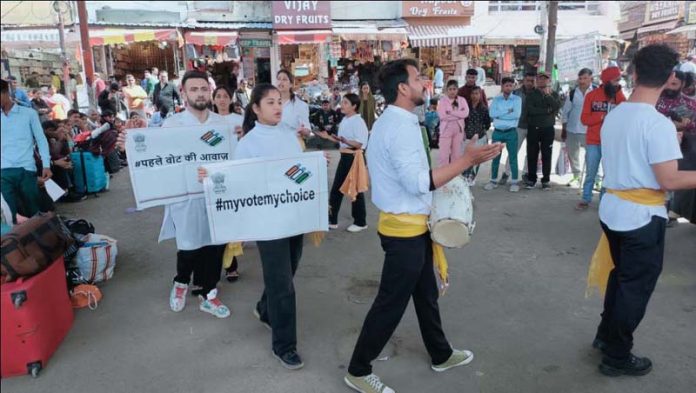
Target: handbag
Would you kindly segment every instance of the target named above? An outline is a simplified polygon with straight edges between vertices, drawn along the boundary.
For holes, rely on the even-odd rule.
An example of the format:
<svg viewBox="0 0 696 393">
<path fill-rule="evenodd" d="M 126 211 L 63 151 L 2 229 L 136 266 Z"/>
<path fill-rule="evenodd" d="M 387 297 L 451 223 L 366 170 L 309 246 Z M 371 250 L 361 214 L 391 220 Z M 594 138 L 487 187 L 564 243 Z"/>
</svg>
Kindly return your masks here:
<svg viewBox="0 0 696 393">
<path fill-rule="evenodd" d="M 20 277 L 28 277 L 41 272 L 54 261 L 63 256 L 74 243 L 74 239 L 59 217 L 50 211 L 49 213 L 39 213 L 21 224 L 13 226 L 11 231 L 1 237 L 1 256 L 0 273 L 5 276 L 8 283 Z"/>
<path fill-rule="evenodd" d="M 82 240 L 82 244 L 75 258 L 75 264 L 86 281 L 90 283 L 95 283 L 108 280 L 112 278 L 118 251 L 116 240 L 104 235 L 89 233 Z"/>
</svg>

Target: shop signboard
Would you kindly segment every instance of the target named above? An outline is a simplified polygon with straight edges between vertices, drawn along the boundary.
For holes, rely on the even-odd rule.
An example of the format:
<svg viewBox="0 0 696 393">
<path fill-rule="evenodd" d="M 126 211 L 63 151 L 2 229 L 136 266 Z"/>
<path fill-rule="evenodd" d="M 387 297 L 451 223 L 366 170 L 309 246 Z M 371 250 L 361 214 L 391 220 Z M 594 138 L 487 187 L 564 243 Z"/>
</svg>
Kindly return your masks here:
<svg viewBox="0 0 696 393">
<path fill-rule="evenodd" d="M 685 22 L 687 24 L 696 24 L 696 1 L 688 1 L 686 5 L 686 9 Z"/>
<path fill-rule="evenodd" d="M 598 49 L 598 33 L 590 33 L 585 35 L 579 36 L 557 43 L 555 51 L 555 59 L 558 69 L 559 82 L 572 81 L 576 79 L 579 70 L 583 68 L 589 68 L 597 75 L 601 67 L 600 57 Z"/>
<path fill-rule="evenodd" d="M 474 15 L 474 1 L 402 1 L 402 14 L 404 18 L 428 18 L 451 17 L 469 17 Z"/>
<path fill-rule="evenodd" d="M 245 47 L 249 47 L 249 48 L 253 47 L 258 48 L 270 48 L 272 45 L 272 41 L 269 39 L 249 39 L 241 38 L 239 42 L 240 42 L 240 46 Z"/>
<path fill-rule="evenodd" d="M 273 27 L 276 30 L 296 30 L 319 29 L 331 29 L 331 9 L 330 1 L 272 1 Z"/>
<path fill-rule="evenodd" d="M 645 16 L 645 24 L 647 25 L 674 20 L 678 18 L 684 5 L 684 1 L 650 1 L 648 4 Z"/>
<path fill-rule="evenodd" d="M 624 2 L 621 6 L 621 18 L 618 23 L 618 31 L 623 32 L 639 29 L 642 26 L 645 19 L 646 9 L 647 4 L 644 2 Z"/>
</svg>

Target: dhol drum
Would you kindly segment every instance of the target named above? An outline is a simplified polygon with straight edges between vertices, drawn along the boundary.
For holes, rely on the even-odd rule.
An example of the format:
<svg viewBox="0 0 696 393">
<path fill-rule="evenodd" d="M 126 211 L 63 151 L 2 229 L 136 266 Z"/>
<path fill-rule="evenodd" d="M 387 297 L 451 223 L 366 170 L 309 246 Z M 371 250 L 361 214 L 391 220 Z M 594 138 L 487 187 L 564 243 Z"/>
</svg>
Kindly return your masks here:
<svg viewBox="0 0 696 393">
<path fill-rule="evenodd" d="M 429 224 L 432 240 L 444 247 L 451 248 L 459 248 L 469 243 L 471 235 L 473 234 L 475 224 L 473 216 L 473 196 L 467 184 L 462 176 L 457 176 L 444 186 L 434 191 L 431 213 L 429 219 Z"/>
</svg>

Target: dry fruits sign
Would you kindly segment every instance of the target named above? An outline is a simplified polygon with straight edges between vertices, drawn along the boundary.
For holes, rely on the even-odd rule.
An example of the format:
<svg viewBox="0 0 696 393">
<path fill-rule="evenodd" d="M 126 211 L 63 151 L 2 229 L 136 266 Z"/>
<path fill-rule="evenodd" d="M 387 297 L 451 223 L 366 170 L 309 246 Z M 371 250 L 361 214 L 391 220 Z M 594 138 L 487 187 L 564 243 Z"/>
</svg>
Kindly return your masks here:
<svg viewBox="0 0 696 393">
<path fill-rule="evenodd" d="M 403 17 L 453 17 L 472 16 L 474 13 L 474 1 L 402 1 L 403 9 L 402 11 Z"/>
<path fill-rule="evenodd" d="M 294 30 L 317 29 L 331 29 L 331 20 L 330 1 L 273 1 L 273 28 L 277 30 Z"/>
</svg>

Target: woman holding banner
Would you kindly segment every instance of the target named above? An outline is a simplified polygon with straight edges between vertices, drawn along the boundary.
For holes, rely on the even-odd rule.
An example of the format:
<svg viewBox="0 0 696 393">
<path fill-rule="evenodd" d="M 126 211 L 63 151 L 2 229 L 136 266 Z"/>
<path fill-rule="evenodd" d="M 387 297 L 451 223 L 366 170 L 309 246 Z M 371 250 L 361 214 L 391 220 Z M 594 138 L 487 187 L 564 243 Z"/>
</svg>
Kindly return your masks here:
<svg viewBox="0 0 696 393">
<path fill-rule="evenodd" d="M 303 235 L 256 242 L 260 253 L 265 288 L 261 298 L 254 310 L 254 315 L 268 328 L 272 330 L 272 353 L 286 369 L 296 370 L 303 367 L 303 363 L 296 349 L 296 302 L 293 281 L 303 250 Z M 245 136 L 241 139 L 234 152 L 234 159 L 291 157 L 302 153 L 302 149 L 296 136 L 282 120 L 284 112 L 283 102 L 280 90 L 268 84 L 260 84 L 253 89 L 250 102 L 245 111 L 243 129 Z M 207 171 L 203 168 L 199 168 L 199 179 L 207 177 Z"/>
<path fill-rule="evenodd" d="M 282 118 L 281 122 L 285 127 L 296 133 L 299 139 L 303 151 L 305 148 L 303 137 L 309 136 L 311 130 L 307 128 L 311 124 L 309 118 L 309 108 L 307 104 L 296 96 L 292 88 L 294 81 L 293 75 L 287 70 L 281 69 L 277 74 L 276 78 L 277 82 L 277 90 L 281 93 L 282 107 Z"/>
<path fill-rule="evenodd" d="M 367 145 L 368 137 L 368 129 L 366 123 L 358 113 L 361 103 L 359 95 L 351 93 L 345 95 L 341 101 L 341 111 L 345 116 L 340 124 L 337 137 L 331 136 L 325 131 L 317 133 L 320 137 L 340 143 L 340 151 L 341 155 L 331 190 L 329 202 L 330 208 L 329 229 L 338 229 L 338 214 L 340 209 L 344 190 L 352 199 L 352 215 L 355 222 L 346 229 L 350 232 L 356 233 L 367 229 L 364 193 L 367 188 L 367 175 L 364 160 L 363 152 Z M 362 185 L 356 184 L 357 188 L 355 193 L 351 195 L 348 186 L 344 187 L 347 178 L 351 176 L 352 182 L 359 183 L 361 168 L 364 181 Z"/>
</svg>

